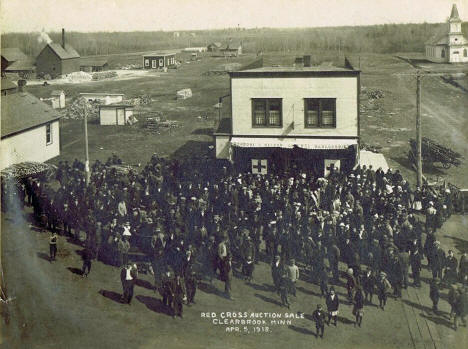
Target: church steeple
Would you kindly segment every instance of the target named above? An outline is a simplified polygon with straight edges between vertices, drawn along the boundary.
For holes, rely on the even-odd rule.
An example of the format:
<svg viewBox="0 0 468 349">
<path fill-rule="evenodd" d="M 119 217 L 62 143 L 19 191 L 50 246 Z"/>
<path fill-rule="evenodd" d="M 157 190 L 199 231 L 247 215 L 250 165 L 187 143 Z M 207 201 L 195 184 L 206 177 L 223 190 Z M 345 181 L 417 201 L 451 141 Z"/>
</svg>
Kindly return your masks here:
<svg viewBox="0 0 468 349">
<path fill-rule="evenodd" d="M 460 21 L 460 16 L 459 18 L 458 10 L 456 4 L 453 4 L 450 17 L 449 21 L 456 20 Z"/>
<path fill-rule="evenodd" d="M 456 4 L 453 4 L 450 17 L 448 21 L 449 27 L 449 34 L 461 34 L 461 24 L 462 22 L 459 16 L 458 10 L 456 6 Z"/>
</svg>

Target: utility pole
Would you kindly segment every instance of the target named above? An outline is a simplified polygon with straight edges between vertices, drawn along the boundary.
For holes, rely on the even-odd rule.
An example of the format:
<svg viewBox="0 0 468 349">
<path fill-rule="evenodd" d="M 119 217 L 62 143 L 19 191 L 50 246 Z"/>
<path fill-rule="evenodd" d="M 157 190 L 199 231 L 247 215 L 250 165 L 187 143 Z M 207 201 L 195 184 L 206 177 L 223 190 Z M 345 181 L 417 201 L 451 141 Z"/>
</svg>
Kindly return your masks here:
<svg viewBox="0 0 468 349">
<path fill-rule="evenodd" d="M 90 181 L 90 175 L 89 158 L 88 141 L 87 120 L 88 112 L 88 108 L 87 104 L 85 104 L 84 109 L 84 126 L 85 146 L 85 180 L 86 186 L 88 186 Z"/>
<path fill-rule="evenodd" d="M 416 96 L 416 144 L 417 142 L 416 149 L 416 153 L 417 181 L 417 185 L 422 188 L 422 141 L 421 118 L 421 76 L 418 71 L 416 79 L 417 83 Z"/>
</svg>

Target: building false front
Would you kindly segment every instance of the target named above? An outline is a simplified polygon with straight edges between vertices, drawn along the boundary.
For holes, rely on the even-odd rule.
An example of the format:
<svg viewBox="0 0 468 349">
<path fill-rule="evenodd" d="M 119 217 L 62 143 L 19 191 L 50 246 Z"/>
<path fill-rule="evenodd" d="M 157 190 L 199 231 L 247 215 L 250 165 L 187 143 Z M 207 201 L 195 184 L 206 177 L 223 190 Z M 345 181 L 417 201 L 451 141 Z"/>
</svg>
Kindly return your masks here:
<svg viewBox="0 0 468 349">
<path fill-rule="evenodd" d="M 297 69 L 293 68 L 268 68 L 267 67 L 231 73 L 231 94 L 232 116 L 229 129 L 216 132 L 216 157 L 232 160 L 239 170 L 252 172 L 287 171 L 294 168 L 323 175 L 330 165 L 346 170 L 352 168 L 357 160 L 359 137 L 359 71 L 337 68 L 323 70 L 313 67 Z"/>
</svg>

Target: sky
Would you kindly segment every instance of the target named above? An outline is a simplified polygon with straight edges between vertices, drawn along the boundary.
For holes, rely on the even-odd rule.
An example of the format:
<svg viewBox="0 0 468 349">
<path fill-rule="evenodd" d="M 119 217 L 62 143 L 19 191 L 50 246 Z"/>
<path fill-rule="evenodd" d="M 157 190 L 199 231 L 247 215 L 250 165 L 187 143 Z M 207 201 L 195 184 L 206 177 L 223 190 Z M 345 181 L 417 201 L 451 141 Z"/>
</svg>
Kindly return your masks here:
<svg viewBox="0 0 468 349">
<path fill-rule="evenodd" d="M 149 31 L 162 30 L 166 31 L 215 29 L 240 26 L 244 28 L 267 27 L 289 28 L 294 27 L 313 27 L 355 25 L 366 25 L 390 23 L 433 23 L 444 22 L 449 15 L 453 3 L 457 4 L 460 16 L 463 20 L 468 21 L 468 0 L 463 0 L 0 0 L 0 22 L 2 32 L 59 31 L 63 27 L 70 31 Z"/>
</svg>

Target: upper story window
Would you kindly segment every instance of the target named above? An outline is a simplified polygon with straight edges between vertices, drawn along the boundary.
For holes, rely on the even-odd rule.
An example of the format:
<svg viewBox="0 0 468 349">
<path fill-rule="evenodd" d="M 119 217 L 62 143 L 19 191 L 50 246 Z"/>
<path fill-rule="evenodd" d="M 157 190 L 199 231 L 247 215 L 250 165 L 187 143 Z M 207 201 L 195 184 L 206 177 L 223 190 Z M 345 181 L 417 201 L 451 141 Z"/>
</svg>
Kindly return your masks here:
<svg viewBox="0 0 468 349">
<path fill-rule="evenodd" d="M 261 99 L 255 97 L 252 101 L 252 127 L 282 127 L 282 99 L 276 98 L 267 98 L 269 99 L 261 98 Z"/>
<path fill-rule="evenodd" d="M 304 112 L 305 116 L 304 125 L 305 128 L 332 128 L 336 127 L 336 99 L 332 98 L 305 98 Z"/>
<path fill-rule="evenodd" d="M 52 133 L 51 124 L 49 123 L 50 124 L 46 124 L 46 145 L 48 145 L 52 144 Z"/>
</svg>

